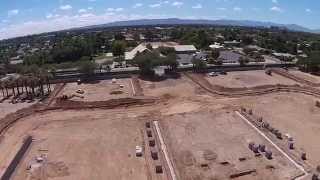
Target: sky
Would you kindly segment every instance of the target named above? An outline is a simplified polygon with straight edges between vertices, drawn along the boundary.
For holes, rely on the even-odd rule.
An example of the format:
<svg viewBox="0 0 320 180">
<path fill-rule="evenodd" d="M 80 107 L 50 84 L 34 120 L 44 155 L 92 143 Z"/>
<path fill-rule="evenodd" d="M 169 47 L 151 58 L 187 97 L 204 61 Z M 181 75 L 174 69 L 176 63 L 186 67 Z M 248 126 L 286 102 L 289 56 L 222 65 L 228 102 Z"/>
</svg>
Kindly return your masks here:
<svg viewBox="0 0 320 180">
<path fill-rule="evenodd" d="M 286 24 L 296 24 L 315 29 L 320 29 L 320 0 L 0 0 L 0 39 L 5 39 L 20 36 L 84 26 L 102 24 L 116 21 L 140 19 L 176 18 L 191 19 L 210 19 L 214 20 L 219 19 L 246 20 L 265 21 Z"/>
</svg>

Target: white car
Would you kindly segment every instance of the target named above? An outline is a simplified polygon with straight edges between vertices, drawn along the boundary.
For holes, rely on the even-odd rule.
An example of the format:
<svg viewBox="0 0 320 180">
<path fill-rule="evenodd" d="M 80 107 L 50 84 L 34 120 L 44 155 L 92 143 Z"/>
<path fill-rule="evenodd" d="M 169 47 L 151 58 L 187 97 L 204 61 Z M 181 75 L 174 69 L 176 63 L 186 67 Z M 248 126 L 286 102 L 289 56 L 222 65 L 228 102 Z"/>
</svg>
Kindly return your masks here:
<svg viewBox="0 0 320 180">
<path fill-rule="evenodd" d="M 216 72 L 212 72 L 208 74 L 209 76 L 213 77 L 218 76 L 218 73 Z"/>
</svg>

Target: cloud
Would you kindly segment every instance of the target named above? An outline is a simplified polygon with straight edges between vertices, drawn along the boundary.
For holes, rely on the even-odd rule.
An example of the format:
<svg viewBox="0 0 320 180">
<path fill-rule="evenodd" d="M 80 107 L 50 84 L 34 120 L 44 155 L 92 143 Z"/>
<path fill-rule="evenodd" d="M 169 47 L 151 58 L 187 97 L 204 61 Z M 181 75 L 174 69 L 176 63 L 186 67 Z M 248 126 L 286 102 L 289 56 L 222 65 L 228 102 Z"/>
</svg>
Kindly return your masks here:
<svg viewBox="0 0 320 180">
<path fill-rule="evenodd" d="M 312 10 L 308 8 L 304 10 L 308 13 L 311 13 L 312 11 Z"/>
<path fill-rule="evenodd" d="M 192 7 L 194 9 L 202 9 L 204 7 L 200 4 L 198 4 Z"/>
<path fill-rule="evenodd" d="M 133 5 L 133 8 L 138 8 L 143 6 L 143 4 L 141 3 L 135 3 L 137 4 Z"/>
<path fill-rule="evenodd" d="M 88 11 L 85 9 L 80 9 L 79 8 L 78 13 L 86 13 Z"/>
<path fill-rule="evenodd" d="M 9 10 L 8 12 L 8 16 L 13 16 L 19 14 L 19 10 L 17 9 L 12 9 L 14 10 Z"/>
<path fill-rule="evenodd" d="M 110 12 L 119 12 L 125 10 L 122 8 L 108 8 L 107 11 Z"/>
<path fill-rule="evenodd" d="M 176 1 L 172 3 L 172 6 L 174 6 L 179 8 L 185 3 L 178 1 Z"/>
<path fill-rule="evenodd" d="M 157 3 L 155 4 L 148 5 L 150 6 L 148 7 L 155 8 L 161 7 L 161 3 Z"/>
<path fill-rule="evenodd" d="M 283 11 L 280 7 L 276 6 L 273 7 L 269 9 L 272 11 L 277 12 L 283 12 Z"/>
<path fill-rule="evenodd" d="M 221 8 L 217 8 L 217 10 L 224 11 L 226 10 L 226 8 L 220 7 Z"/>
<path fill-rule="evenodd" d="M 89 7 L 86 9 L 90 10 L 93 10 L 93 7 Z"/>
<path fill-rule="evenodd" d="M 70 5 L 64 5 L 60 6 L 60 9 L 63 10 L 68 10 L 72 9 L 72 6 Z"/>
<path fill-rule="evenodd" d="M 132 20 L 143 19 L 141 18 L 148 19 L 160 19 L 162 18 L 177 17 L 173 15 L 163 14 L 151 14 L 147 15 L 145 14 L 141 15 L 137 14 L 117 14 L 113 12 L 107 12 L 99 15 L 88 13 L 72 16 L 66 16 L 52 15 L 50 19 L 46 19 L 38 21 L 30 21 L 18 24 L 11 24 L 5 27 L 0 28 L 0 39 L 12 38 L 15 37 L 28 35 L 41 33 L 61 30 L 86 26 L 95 25 L 103 23 L 108 23 L 116 21 Z"/>
<path fill-rule="evenodd" d="M 9 21 L 5 19 L 1 20 L 1 23 L 8 23 Z"/>
<path fill-rule="evenodd" d="M 46 17 L 48 19 L 52 18 L 53 16 L 53 14 L 47 14 Z"/>
<path fill-rule="evenodd" d="M 243 8 L 238 7 L 234 7 L 233 10 L 238 12 L 243 10 L 241 9 Z"/>
<path fill-rule="evenodd" d="M 278 4 L 278 0 L 272 0 L 272 3 Z"/>
</svg>

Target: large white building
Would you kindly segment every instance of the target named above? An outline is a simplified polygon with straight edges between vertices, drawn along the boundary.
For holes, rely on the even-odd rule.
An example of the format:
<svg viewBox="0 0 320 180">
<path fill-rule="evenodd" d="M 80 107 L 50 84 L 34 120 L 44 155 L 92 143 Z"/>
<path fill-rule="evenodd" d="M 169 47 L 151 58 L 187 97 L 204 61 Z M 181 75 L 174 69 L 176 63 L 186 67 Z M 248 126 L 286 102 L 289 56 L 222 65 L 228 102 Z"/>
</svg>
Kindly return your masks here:
<svg viewBox="0 0 320 180">
<path fill-rule="evenodd" d="M 125 53 L 125 60 L 128 61 L 134 59 L 138 52 L 141 53 L 148 51 L 150 51 L 147 47 L 147 45 L 151 45 L 153 49 L 156 49 L 160 47 L 170 47 L 174 48 L 177 54 L 184 54 L 188 53 L 189 54 L 194 53 L 198 50 L 192 45 L 178 45 L 177 43 L 173 42 L 152 42 L 148 43 L 142 43 L 135 48 L 130 51 Z"/>
</svg>

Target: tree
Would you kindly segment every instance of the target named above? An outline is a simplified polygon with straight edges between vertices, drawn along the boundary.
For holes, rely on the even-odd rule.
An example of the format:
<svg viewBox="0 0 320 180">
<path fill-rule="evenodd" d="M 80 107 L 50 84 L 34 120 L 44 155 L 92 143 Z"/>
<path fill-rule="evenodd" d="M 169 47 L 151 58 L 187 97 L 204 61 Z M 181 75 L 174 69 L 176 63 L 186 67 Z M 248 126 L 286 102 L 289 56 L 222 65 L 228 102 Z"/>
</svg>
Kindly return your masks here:
<svg viewBox="0 0 320 180">
<path fill-rule="evenodd" d="M 215 49 L 211 51 L 211 57 L 215 60 L 219 58 L 220 56 L 220 51 L 216 49 Z"/>
<path fill-rule="evenodd" d="M 247 64 L 248 62 L 249 64 L 249 59 L 245 57 L 240 56 L 242 57 L 239 58 L 239 62 L 240 66 L 243 66 Z"/>
<path fill-rule="evenodd" d="M 170 54 L 175 54 L 175 49 L 172 47 L 168 47 L 160 46 L 158 49 L 160 53 L 166 56 Z"/>
<path fill-rule="evenodd" d="M 177 57 L 175 53 L 171 53 L 169 54 L 168 54 L 164 61 L 164 64 L 170 67 L 170 70 L 174 72 L 176 71 L 179 65 L 179 62 L 177 61 Z"/>
<path fill-rule="evenodd" d="M 241 38 L 242 42 L 242 44 L 247 45 L 249 45 L 253 43 L 254 42 L 253 38 L 247 35 L 246 35 Z"/>
<path fill-rule="evenodd" d="M 153 50 L 153 49 L 152 45 L 148 43 L 146 46 L 147 49 L 152 50 Z"/>
<path fill-rule="evenodd" d="M 320 68 L 320 51 L 313 51 L 309 53 L 308 52 L 308 57 L 302 58 L 304 57 L 299 58 L 297 65 L 301 66 L 304 71 L 309 72 L 319 72 Z"/>
<path fill-rule="evenodd" d="M 92 58 L 88 56 L 84 56 L 80 58 L 80 61 L 90 61 L 91 59 Z"/>
<path fill-rule="evenodd" d="M 116 33 L 118 34 L 115 34 L 114 38 L 116 41 L 120 41 L 125 40 L 125 37 L 120 33 Z"/>
<path fill-rule="evenodd" d="M 114 56 L 118 56 L 119 57 L 124 56 L 125 52 L 125 42 L 121 41 L 115 41 L 113 44 L 112 48 L 112 52 Z"/>
<path fill-rule="evenodd" d="M 135 58 L 133 59 L 133 63 L 138 66 L 142 75 L 154 75 L 154 73 L 153 68 L 158 65 L 159 61 L 156 60 L 159 59 L 159 55 L 154 52 L 147 52 L 147 53 L 140 54 L 142 53 L 137 54 Z"/>
<path fill-rule="evenodd" d="M 206 71 L 207 67 L 207 65 L 205 61 L 199 59 L 193 58 L 192 60 L 193 68 L 195 72 L 202 72 Z"/>
<path fill-rule="evenodd" d="M 250 55 L 255 51 L 257 51 L 253 48 L 249 48 L 247 47 L 243 49 L 243 52 L 248 55 Z"/>
<path fill-rule="evenodd" d="M 88 76 L 90 76 L 94 75 L 96 67 L 96 63 L 92 61 L 82 61 L 84 62 L 80 62 L 79 67 L 79 71 L 84 74 Z"/>
</svg>

